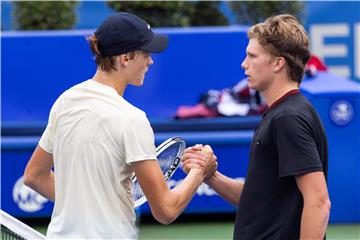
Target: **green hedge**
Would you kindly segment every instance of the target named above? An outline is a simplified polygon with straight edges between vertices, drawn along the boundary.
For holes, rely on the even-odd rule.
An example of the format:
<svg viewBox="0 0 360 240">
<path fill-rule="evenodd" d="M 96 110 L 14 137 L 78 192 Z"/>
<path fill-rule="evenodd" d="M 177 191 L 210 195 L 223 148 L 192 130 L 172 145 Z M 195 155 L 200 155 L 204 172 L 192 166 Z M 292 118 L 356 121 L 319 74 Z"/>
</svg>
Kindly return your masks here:
<svg viewBox="0 0 360 240">
<path fill-rule="evenodd" d="M 154 27 L 174 27 L 197 26 L 209 26 L 228 25 L 228 20 L 219 9 L 220 1 L 107 1 L 108 6 L 116 11 L 124 11 L 133 13 L 145 19 Z M 22 30 L 36 30 L 69 29 L 73 28 L 77 19 L 75 9 L 78 2 L 72 1 L 16 1 L 11 3 L 14 5 L 13 14 L 15 29 Z M 283 13 L 288 13 L 297 16 L 301 22 L 304 16 L 304 3 L 300 1 L 230 1 L 225 3 L 229 6 L 236 18 L 236 22 L 241 25 L 251 25 L 262 21 L 272 15 Z"/>
<path fill-rule="evenodd" d="M 14 9 L 13 12 L 13 16 L 15 24 L 15 28 L 19 30 L 42 30 L 65 29 L 72 29 L 76 22 L 76 15 L 75 8 L 78 2 L 70 1 L 20 1 L 18 2 L 13 2 Z"/>
<path fill-rule="evenodd" d="M 198 1 L 194 2 L 186 1 L 108 1 L 108 6 L 118 12 L 123 11 L 135 14 L 143 18 L 153 27 L 170 27 L 193 26 L 204 26 L 227 25 L 228 23 L 227 19 L 220 11 L 218 7 L 220 3 L 217 1 Z"/>
<path fill-rule="evenodd" d="M 231 1 L 227 3 L 236 17 L 236 22 L 241 25 L 252 25 L 257 23 L 262 22 L 267 18 L 274 15 L 286 13 L 291 14 L 297 17 L 300 22 L 302 22 L 304 17 L 304 3 L 299 1 Z"/>
</svg>

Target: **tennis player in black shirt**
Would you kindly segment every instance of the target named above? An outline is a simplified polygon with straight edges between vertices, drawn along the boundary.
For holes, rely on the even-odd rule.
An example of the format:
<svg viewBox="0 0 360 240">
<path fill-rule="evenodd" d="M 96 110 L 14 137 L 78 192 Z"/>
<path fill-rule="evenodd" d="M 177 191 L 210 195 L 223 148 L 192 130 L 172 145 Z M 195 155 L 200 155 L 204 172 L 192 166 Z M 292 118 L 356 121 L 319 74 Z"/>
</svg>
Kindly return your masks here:
<svg viewBox="0 0 360 240">
<path fill-rule="evenodd" d="M 328 161 L 327 150 L 327 142 L 323 126 L 314 108 L 299 92 L 299 86 L 303 77 L 304 67 L 310 57 L 308 36 L 304 29 L 292 15 L 278 15 L 268 18 L 265 22 L 252 26 L 248 32 L 249 41 L 246 51 L 246 57 L 241 66 L 248 77 L 248 83 L 251 88 L 260 91 L 269 106 L 254 134 L 250 150 L 250 158 L 246 181 L 243 182 L 229 178 L 217 171 L 206 181 L 218 194 L 237 207 L 237 214 L 234 232 L 234 239 L 250 240 L 265 239 L 282 239 L 286 240 L 301 239 L 324 239 L 326 232 L 330 210 L 330 203 L 326 182 Z M 197 163 L 189 158 L 202 149 L 201 145 L 187 149 L 182 160 L 185 171 Z M 215 155 L 207 155 L 215 158 Z"/>
</svg>

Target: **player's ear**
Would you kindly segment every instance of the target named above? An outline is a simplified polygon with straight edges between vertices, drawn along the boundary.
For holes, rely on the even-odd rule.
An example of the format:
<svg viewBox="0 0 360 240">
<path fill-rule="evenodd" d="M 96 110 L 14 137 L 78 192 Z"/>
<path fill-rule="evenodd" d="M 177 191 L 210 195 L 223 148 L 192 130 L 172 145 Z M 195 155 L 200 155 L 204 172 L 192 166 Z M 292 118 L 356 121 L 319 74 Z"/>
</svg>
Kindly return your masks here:
<svg viewBox="0 0 360 240">
<path fill-rule="evenodd" d="M 276 72 L 282 69 L 284 66 L 286 62 L 284 58 L 285 57 L 277 57 L 274 62 L 274 71 Z"/>
<path fill-rule="evenodd" d="M 119 55 L 119 63 L 122 65 L 126 66 L 128 63 L 130 59 L 128 55 L 129 54 L 124 53 L 126 54 L 123 54 Z"/>
</svg>

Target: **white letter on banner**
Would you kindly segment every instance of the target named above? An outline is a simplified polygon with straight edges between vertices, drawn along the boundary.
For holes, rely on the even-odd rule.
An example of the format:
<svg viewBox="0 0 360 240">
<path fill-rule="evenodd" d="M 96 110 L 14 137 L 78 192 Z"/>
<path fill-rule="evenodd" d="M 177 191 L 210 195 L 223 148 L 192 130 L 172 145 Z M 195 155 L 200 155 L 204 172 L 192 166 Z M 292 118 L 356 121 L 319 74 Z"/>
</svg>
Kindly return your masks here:
<svg viewBox="0 0 360 240">
<path fill-rule="evenodd" d="M 354 72 L 355 78 L 360 79 L 360 23 L 356 23 L 354 27 L 354 48 L 355 52 L 354 57 Z"/>
<path fill-rule="evenodd" d="M 346 57 L 348 54 L 348 49 L 346 45 L 342 44 L 325 44 L 323 40 L 327 37 L 348 37 L 350 32 L 348 24 L 315 24 L 310 27 L 311 48 L 311 52 L 318 56 L 323 60 L 328 57 Z M 329 66 L 329 69 L 336 74 L 338 74 L 349 78 L 351 74 L 349 66 L 343 65 L 338 65 L 336 66 Z"/>
</svg>

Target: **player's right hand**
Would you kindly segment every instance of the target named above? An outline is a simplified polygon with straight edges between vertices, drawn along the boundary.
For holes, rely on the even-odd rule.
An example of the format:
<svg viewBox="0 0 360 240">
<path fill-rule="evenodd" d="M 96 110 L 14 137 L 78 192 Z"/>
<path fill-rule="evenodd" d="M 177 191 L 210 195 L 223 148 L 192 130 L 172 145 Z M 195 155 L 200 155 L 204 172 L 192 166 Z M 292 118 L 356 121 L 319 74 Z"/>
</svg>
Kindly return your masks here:
<svg viewBox="0 0 360 240">
<path fill-rule="evenodd" d="M 206 162 L 206 166 L 203 168 L 204 172 L 204 175 L 205 179 L 212 176 L 215 172 L 217 169 L 218 164 L 217 162 L 217 158 L 212 149 L 209 145 L 205 145 L 202 150 L 203 153 L 205 157 Z"/>
<path fill-rule="evenodd" d="M 218 164 L 217 162 L 217 158 L 214 154 L 212 148 L 208 145 L 204 146 L 199 144 L 196 145 L 191 147 L 189 147 L 185 150 L 181 160 L 182 162 L 182 167 L 184 172 L 187 173 L 193 168 L 197 169 L 201 169 L 204 178 L 208 178 L 208 177 L 212 176 L 217 169 Z"/>
<path fill-rule="evenodd" d="M 192 168 L 199 169 L 205 167 L 206 163 L 206 161 L 203 151 L 202 153 L 203 147 L 200 143 L 196 145 L 191 147 L 186 148 L 181 158 L 182 168 L 185 173 L 188 173 Z"/>
</svg>

